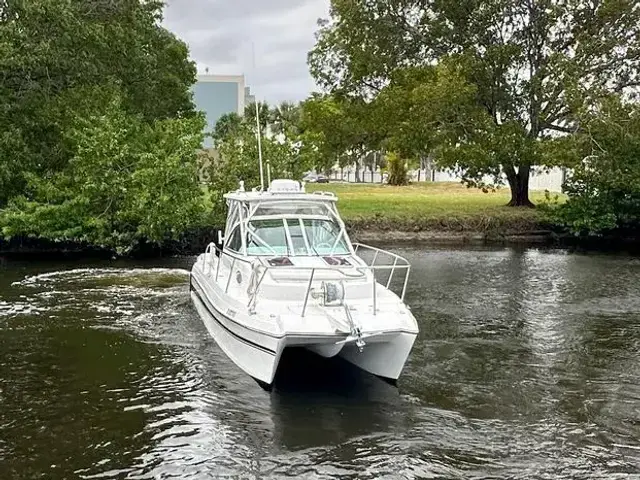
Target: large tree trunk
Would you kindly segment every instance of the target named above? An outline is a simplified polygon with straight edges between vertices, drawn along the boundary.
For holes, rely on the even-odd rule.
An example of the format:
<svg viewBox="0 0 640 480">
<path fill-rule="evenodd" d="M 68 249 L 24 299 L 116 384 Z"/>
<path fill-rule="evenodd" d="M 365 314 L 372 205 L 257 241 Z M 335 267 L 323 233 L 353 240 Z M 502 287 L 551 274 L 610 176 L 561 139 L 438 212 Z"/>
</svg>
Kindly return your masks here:
<svg viewBox="0 0 640 480">
<path fill-rule="evenodd" d="M 529 189 L 530 165 L 520 165 L 517 172 L 513 166 L 505 167 L 505 171 L 509 184 L 511 192 L 511 199 L 507 206 L 526 207 L 532 207 L 536 206 L 529 200 Z"/>
</svg>

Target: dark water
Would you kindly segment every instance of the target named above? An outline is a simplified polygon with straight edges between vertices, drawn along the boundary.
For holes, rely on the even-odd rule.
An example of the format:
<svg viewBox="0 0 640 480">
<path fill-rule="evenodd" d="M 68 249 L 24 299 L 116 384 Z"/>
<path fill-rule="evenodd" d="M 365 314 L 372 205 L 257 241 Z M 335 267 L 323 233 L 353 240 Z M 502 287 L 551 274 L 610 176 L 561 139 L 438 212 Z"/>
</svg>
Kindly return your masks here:
<svg viewBox="0 0 640 480">
<path fill-rule="evenodd" d="M 189 299 L 187 270 L 194 259 L 172 259 L 154 263 L 17 263 L 0 259 L 0 479 L 278 478 L 296 476 L 304 478 L 640 478 L 640 257 L 572 254 L 560 251 L 516 250 L 398 250 L 414 263 L 408 298 L 422 330 L 397 389 L 337 361 L 320 367 L 312 355 L 290 357 L 274 391 L 268 394 L 230 362 L 208 336 Z"/>
</svg>

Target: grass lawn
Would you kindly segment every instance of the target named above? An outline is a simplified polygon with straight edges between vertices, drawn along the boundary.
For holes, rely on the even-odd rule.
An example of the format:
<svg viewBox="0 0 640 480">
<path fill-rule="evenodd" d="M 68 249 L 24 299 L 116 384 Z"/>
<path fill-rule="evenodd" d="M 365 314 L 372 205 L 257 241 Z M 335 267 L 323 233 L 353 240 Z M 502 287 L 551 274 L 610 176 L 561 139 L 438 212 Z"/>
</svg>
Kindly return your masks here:
<svg viewBox="0 0 640 480">
<path fill-rule="evenodd" d="M 447 182 L 437 183 L 426 182 L 402 187 L 373 184 L 352 184 L 338 183 L 307 185 L 307 191 L 321 190 L 334 192 L 339 196 L 338 207 L 346 223 L 354 227 L 389 229 L 405 229 L 413 231 L 434 229 L 443 230 L 464 230 L 485 231 L 494 229 L 499 230 L 528 230 L 540 228 L 543 221 L 541 213 L 537 209 L 505 207 L 510 198 L 509 188 L 502 188 L 495 192 L 485 193 L 477 189 L 470 189 L 460 184 Z M 545 197 L 544 192 L 531 192 L 530 197 L 534 204 L 543 201 Z"/>
</svg>

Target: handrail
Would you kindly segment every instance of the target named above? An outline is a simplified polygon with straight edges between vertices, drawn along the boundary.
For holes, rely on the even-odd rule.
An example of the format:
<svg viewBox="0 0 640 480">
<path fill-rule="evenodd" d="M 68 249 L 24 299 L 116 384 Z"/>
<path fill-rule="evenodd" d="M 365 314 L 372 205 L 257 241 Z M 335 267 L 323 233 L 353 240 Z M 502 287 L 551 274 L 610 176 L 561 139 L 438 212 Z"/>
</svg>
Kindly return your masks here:
<svg viewBox="0 0 640 480">
<path fill-rule="evenodd" d="M 300 266 L 294 266 L 295 271 L 310 270 L 310 275 L 303 303 L 302 316 L 304 316 L 316 271 L 326 271 L 339 272 L 348 277 L 344 270 L 372 271 L 372 295 L 374 316 L 377 310 L 377 285 L 375 271 L 380 270 L 390 270 L 390 274 L 385 287 L 389 288 L 396 269 L 405 271 L 405 275 L 400 300 L 404 302 L 411 265 L 404 257 L 369 245 L 353 243 L 354 252 L 357 256 L 360 249 L 366 249 L 374 252 L 374 260 L 371 265 L 329 266 L 318 266 L 314 267 Z M 215 251 L 219 253 L 216 271 L 216 282 L 217 280 L 221 261 L 223 256 L 227 256 L 233 260 L 229 272 L 229 277 L 226 284 L 225 294 L 228 290 L 236 262 L 247 264 L 254 270 L 258 268 L 264 269 L 253 289 L 249 294 L 249 302 L 248 306 L 250 313 L 255 313 L 255 305 L 258 292 L 267 273 L 273 270 L 283 270 L 287 267 L 277 267 L 265 265 L 257 255 L 258 262 L 252 261 L 225 250 L 212 242 L 207 247 L 205 252 L 209 257 L 209 273 L 212 269 L 212 255 Z M 380 254 L 387 255 L 394 260 L 393 265 L 374 265 Z"/>
<path fill-rule="evenodd" d="M 372 246 L 360 243 L 355 242 L 352 244 L 357 254 L 358 249 L 361 247 L 365 249 L 384 254 L 402 261 L 407 264 L 410 264 L 405 258 L 395 253 Z"/>
<path fill-rule="evenodd" d="M 357 255 L 358 250 L 361 248 L 377 252 L 376 253 L 376 259 L 378 253 L 382 253 L 389 256 L 394 259 L 394 265 L 387 283 L 387 288 L 389 288 L 393 274 L 396 268 L 406 268 L 405 278 L 404 279 L 403 286 L 400 298 L 403 302 L 406 294 L 408 282 L 411 266 L 409 262 L 403 257 L 395 253 L 383 250 L 377 247 L 372 246 L 360 243 L 353 243 L 354 251 Z M 397 261 L 402 262 L 402 265 L 397 265 Z"/>
<path fill-rule="evenodd" d="M 301 315 L 303 318 L 305 314 L 308 301 L 309 293 L 311 289 L 312 284 L 314 275 L 316 270 L 312 270 L 310 275 L 308 284 L 307 289 L 307 293 L 305 296 L 303 307 Z"/>
<path fill-rule="evenodd" d="M 405 268 L 410 267 L 410 263 L 405 258 L 391 252 L 367 245 L 358 243 L 352 243 L 355 248 L 356 246 L 378 251 L 400 261 L 404 262 L 404 264 L 396 265 L 396 268 Z M 252 265 L 252 261 L 227 250 L 222 249 L 212 242 L 208 245 L 206 253 L 214 253 L 209 251 L 209 247 L 213 247 L 219 253 L 241 262 Z M 370 267 L 368 264 L 366 267 L 360 266 L 343 266 L 311 267 L 295 266 L 294 269 L 309 269 L 313 268 L 317 270 L 342 270 L 351 268 L 354 269 L 360 269 Z M 375 268 L 381 270 L 394 268 L 394 265 L 375 265 Z M 267 255 L 255 255 L 255 258 L 260 258 Z M 358 250 L 356 247 L 355 251 L 356 255 Z M 267 268 L 277 268 L 275 267 L 270 267 L 264 266 Z M 282 269 L 282 267 L 277 267 L 278 269 Z"/>
</svg>

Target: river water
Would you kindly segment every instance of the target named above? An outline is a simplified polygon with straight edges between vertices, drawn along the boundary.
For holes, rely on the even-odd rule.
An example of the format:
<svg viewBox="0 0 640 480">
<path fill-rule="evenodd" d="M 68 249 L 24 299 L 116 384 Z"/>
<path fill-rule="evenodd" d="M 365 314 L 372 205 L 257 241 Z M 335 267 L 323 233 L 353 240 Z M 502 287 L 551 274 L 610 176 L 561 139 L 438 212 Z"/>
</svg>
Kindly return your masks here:
<svg viewBox="0 0 640 480">
<path fill-rule="evenodd" d="M 407 300 L 420 323 L 420 334 L 397 388 L 340 362 L 317 362 L 312 355 L 290 354 L 272 392 L 265 392 L 227 359 L 208 334 L 190 301 L 187 275 L 194 258 L 165 259 L 152 262 L 20 262 L 0 259 L 0 479 L 285 478 L 550 478 L 640 478 L 640 258 L 628 255 L 585 254 L 533 249 L 393 249 L 413 262 Z"/>
</svg>

